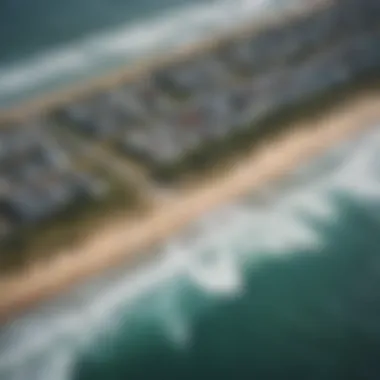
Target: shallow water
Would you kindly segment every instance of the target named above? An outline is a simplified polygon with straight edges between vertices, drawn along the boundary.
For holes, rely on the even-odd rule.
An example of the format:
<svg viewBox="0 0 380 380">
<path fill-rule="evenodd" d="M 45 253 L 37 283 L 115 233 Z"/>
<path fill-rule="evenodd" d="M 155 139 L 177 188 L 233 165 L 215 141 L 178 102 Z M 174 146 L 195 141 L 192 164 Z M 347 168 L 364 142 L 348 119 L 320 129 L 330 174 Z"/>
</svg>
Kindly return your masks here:
<svg viewBox="0 0 380 380">
<path fill-rule="evenodd" d="M 142 59 L 171 52 L 177 47 L 191 44 L 226 29 L 255 18 L 261 19 L 275 10 L 292 7 L 301 0 L 282 1 L 268 0 L 152 0 L 135 1 L 109 0 L 81 1 L 56 2 L 41 0 L 29 4 L 21 0 L 0 4 L 0 65 L 0 107 L 5 107 L 28 98 L 34 95 L 72 84 L 79 80 L 88 80 L 101 74 L 136 62 Z"/>
<path fill-rule="evenodd" d="M 380 187 L 380 132 L 375 126 L 371 132 L 329 151 L 312 163 L 299 168 L 283 182 L 266 187 L 256 194 L 224 207 L 188 228 L 182 235 L 155 249 L 160 252 L 156 260 L 131 271 L 122 266 L 37 308 L 0 329 L 0 379 L 9 380 L 184 379 L 209 379 L 214 376 L 223 379 L 379 379 L 378 354 L 380 348 L 379 267 Z M 153 45 L 157 50 L 197 38 L 211 26 L 219 27 L 253 15 L 259 3 L 248 0 L 220 0 L 213 3 L 159 0 L 147 6 L 148 2 L 113 1 L 112 10 L 98 18 L 99 10 L 111 2 L 81 2 L 77 18 L 70 17 L 79 3 L 68 1 L 68 17 L 62 17 L 63 24 L 53 22 L 61 10 L 42 0 L 27 4 L 20 0 L 0 3 L 0 61 L 0 100 L 3 104 L 66 82 L 70 78 L 83 78 L 89 70 L 92 75 L 152 50 Z M 41 30 L 48 30 L 60 35 L 62 45 L 51 45 L 48 38 L 40 40 Z M 94 18 L 80 16 L 90 8 Z M 84 27 L 70 30 L 72 22 Z M 15 42 L 10 45 L 8 36 L 13 36 Z M 25 22 L 25 29 L 17 28 Z"/>
<path fill-rule="evenodd" d="M 14 380 L 124 379 L 177 378 L 201 379 L 213 376 L 220 378 L 305 379 L 377 379 L 380 373 L 377 357 L 380 348 L 379 269 L 379 241 L 380 137 L 379 129 L 375 126 L 370 132 L 331 150 L 310 164 L 298 169 L 284 186 L 280 183 L 216 211 L 187 229 L 184 233 L 157 249 L 161 253 L 156 260 L 133 271 L 120 268 L 69 293 L 2 328 L 0 338 L 0 379 Z"/>
</svg>

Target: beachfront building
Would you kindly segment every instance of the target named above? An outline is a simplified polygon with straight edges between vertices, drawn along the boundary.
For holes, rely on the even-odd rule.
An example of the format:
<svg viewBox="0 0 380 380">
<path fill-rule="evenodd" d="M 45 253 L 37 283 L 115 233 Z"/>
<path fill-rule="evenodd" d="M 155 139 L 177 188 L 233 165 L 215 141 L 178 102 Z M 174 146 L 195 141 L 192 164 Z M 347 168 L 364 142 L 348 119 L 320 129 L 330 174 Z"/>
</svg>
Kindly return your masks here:
<svg viewBox="0 0 380 380">
<path fill-rule="evenodd" d="M 206 55 L 208 56 L 197 57 L 191 60 L 160 70 L 154 75 L 154 79 L 157 86 L 177 99 L 190 96 L 195 96 L 201 93 L 206 92 L 215 91 L 222 88 L 232 82 L 231 75 L 225 66 L 223 62 L 213 55 Z"/>
<path fill-rule="evenodd" d="M 217 55 L 235 75 L 245 78 L 260 74 L 275 67 L 286 65 L 290 63 L 293 57 L 296 57 L 299 52 L 303 48 L 300 42 L 300 37 L 297 33 L 293 33 L 293 28 L 296 27 L 292 24 L 272 27 L 252 35 L 246 34 L 237 38 L 218 48 Z"/>
<path fill-rule="evenodd" d="M 124 137 L 120 145 L 123 151 L 126 153 L 147 161 L 155 165 L 169 165 L 174 164 L 187 155 L 196 150 L 202 145 L 207 142 L 225 138 L 229 132 L 233 132 L 233 128 L 235 124 L 237 115 L 233 112 L 230 93 L 222 93 L 212 96 L 199 96 L 189 103 L 183 105 L 173 112 L 152 124 L 143 127 L 125 131 Z"/>
<path fill-rule="evenodd" d="M 338 0 L 332 6 L 281 24 L 272 25 L 258 31 L 218 44 L 213 51 L 160 69 L 136 81 L 89 99 L 84 110 L 75 111 L 73 121 L 100 139 L 112 139 L 122 151 L 157 166 L 174 165 L 190 156 L 209 143 L 227 139 L 239 131 L 258 128 L 266 117 L 283 109 L 316 96 L 322 92 L 345 83 L 362 72 L 378 66 L 379 62 L 378 34 L 374 33 L 375 25 L 363 26 L 369 10 L 360 13 L 361 22 L 356 22 L 352 14 L 353 10 L 341 5 L 351 0 Z M 348 30 L 342 29 L 337 20 L 344 21 Z M 369 37 L 369 32 L 376 37 Z"/>
<path fill-rule="evenodd" d="M 146 129 L 139 129 L 126 133 L 120 145 L 121 149 L 125 152 L 148 162 L 152 165 L 163 165 L 177 161 L 183 153 L 183 147 L 179 141 L 175 139 L 175 134 L 172 133 L 170 127 L 161 125 L 157 125 Z"/>
<path fill-rule="evenodd" d="M 4 239 L 12 233 L 12 228 L 11 224 L 4 216 L 0 216 L 0 241 Z M 1 204 L 0 207 L 1 209 Z"/>
<path fill-rule="evenodd" d="M 69 206 L 80 199 L 90 199 L 99 193 L 99 186 L 103 185 L 103 194 L 105 184 L 100 184 L 98 178 L 88 173 L 83 173 L 73 165 L 68 154 L 63 146 L 59 145 L 41 123 L 32 124 L 28 125 L 15 125 L 11 127 L 3 127 L 0 131 L 0 217 L 4 225 L 10 226 L 4 230 L 11 232 L 15 232 L 22 227 L 56 217 Z"/>
<path fill-rule="evenodd" d="M 112 103 L 112 98 L 105 96 L 98 96 L 94 99 L 91 99 L 81 104 L 77 104 L 69 105 L 62 113 L 62 121 L 67 122 L 74 127 L 83 132 L 94 137 L 103 139 L 111 136 L 115 134 L 119 127 L 119 121 L 124 116 L 116 112 L 118 108 Z"/>
<path fill-rule="evenodd" d="M 329 46 L 336 46 L 345 39 L 350 38 L 366 30 L 371 32 L 378 27 L 380 12 L 377 6 L 373 6 L 374 12 L 370 12 L 371 7 L 357 7 L 357 1 L 341 0 L 333 2 L 328 8 L 321 9 L 310 14 L 300 16 L 291 22 L 285 21 L 250 35 L 248 33 L 241 37 L 222 46 L 218 52 L 219 57 L 236 73 L 245 77 L 270 70 L 274 67 L 282 67 L 299 63 L 303 59 L 307 59 L 310 55 L 315 54 Z"/>
<path fill-rule="evenodd" d="M 149 120 L 154 119 L 171 111 L 175 105 L 168 95 L 160 89 L 155 82 L 155 79 L 153 75 L 147 75 L 134 83 L 127 86 L 132 87 L 133 95 L 136 101 L 138 101 L 142 108 L 142 109 L 146 116 L 144 120 L 146 121 Z"/>
<path fill-rule="evenodd" d="M 347 11 L 336 8 L 280 27 L 272 27 L 254 35 L 238 38 L 218 50 L 149 74 L 131 83 L 121 85 L 73 102 L 55 115 L 61 127 L 71 126 L 75 130 L 93 136 L 97 141 L 78 140 L 83 149 L 92 152 L 77 164 L 68 148 L 58 143 L 47 131 L 43 122 L 29 123 L 0 130 L 0 243 L 10 236 L 22 241 L 22 232 L 44 221 L 46 229 L 66 211 L 77 210 L 76 206 L 91 200 L 102 200 L 111 190 L 115 195 L 111 180 L 134 166 L 121 162 L 121 154 L 112 155 L 113 147 L 146 164 L 148 170 L 157 179 L 177 179 L 191 171 L 213 166 L 215 158 L 222 159 L 232 148 L 238 150 L 247 143 L 260 142 L 288 126 L 281 111 L 289 109 L 328 91 L 372 70 L 380 67 L 380 31 L 367 11 L 361 14 L 358 21 Z M 108 169 L 110 182 L 106 182 L 86 167 L 89 161 L 96 158 L 97 151 L 106 165 L 99 169 Z M 116 201 L 119 207 L 121 198 L 109 197 Z M 74 153 L 77 145 L 71 140 Z M 339 23 L 344 22 L 345 30 Z M 91 150 L 97 144 L 97 149 Z"/>
<path fill-rule="evenodd" d="M 171 111 L 173 107 L 172 101 L 153 85 L 153 81 L 148 78 L 143 78 L 142 80 L 102 92 L 94 96 L 79 103 L 74 103 L 67 106 L 63 111 L 59 112 L 58 118 L 62 124 L 68 124 L 86 134 L 100 140 L 115 140 L 126 130 L 132 130 L 139 126 L 144 125 Z"/>
</svg>

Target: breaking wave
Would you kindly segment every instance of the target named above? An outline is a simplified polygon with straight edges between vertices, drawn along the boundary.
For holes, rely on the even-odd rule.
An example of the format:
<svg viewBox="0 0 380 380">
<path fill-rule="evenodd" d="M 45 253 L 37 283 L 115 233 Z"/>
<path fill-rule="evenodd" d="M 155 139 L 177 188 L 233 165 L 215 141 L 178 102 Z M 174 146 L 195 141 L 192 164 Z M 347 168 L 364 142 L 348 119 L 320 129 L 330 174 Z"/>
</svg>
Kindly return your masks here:
<svg viewBox="0 0 380 380">
<path fill-rule="evenodd" d="M 380 146 L 380 131 L 375 128 L 368 133 L 331 150 L 309 165 L 299 168 L 286 183 L 281 182 L 206 216 L 166 244 L 156 248 L 155 260 L 132 271 L 120 268 L 86 284 L 33 311 L 0 330 L 0 378 L 6 380 L 68 380 L 74 378 L 78 362 L 83 357 L 107 359 L 122 339 L 124 360 L 132 360 L 154 341 L 160 341 L 176 350 L 188 350 L 192 345 L 196 323 L 211 313 L 216 304 L 245 297 L 247 282 L 259 274 L 264 262 L 285 262 L 296 252 L 307 250 L 317 255 L 327 243 L 321 225 L 341 222 L 336 196 L 348 197 L 351 201 L 365 205 L 371 212 L 371 205 L 380 200 L 380 174 L 378 170 Z M 256 299 L 251 293 L 249 303 Z"/>
</svg>

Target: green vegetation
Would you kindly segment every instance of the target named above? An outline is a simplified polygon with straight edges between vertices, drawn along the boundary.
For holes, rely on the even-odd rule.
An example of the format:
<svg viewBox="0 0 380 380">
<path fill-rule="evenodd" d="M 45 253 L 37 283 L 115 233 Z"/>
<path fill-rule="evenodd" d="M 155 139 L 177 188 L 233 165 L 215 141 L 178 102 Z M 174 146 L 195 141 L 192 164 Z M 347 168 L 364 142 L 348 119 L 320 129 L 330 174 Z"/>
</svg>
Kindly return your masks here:
<svg viewBox="0 0 380 380">
<path fill-rule="evenodd" d="M 231 134 L 230 138 L 205 143 L 197 149 L 185 156 L 181 160 L 170 165 L 158 166 L 151 162 L 152 174 L 161 181 L 177 181 L 188 175 L 202 177 L 212 169 L 215 170 L 226 165 L 245 153 L 283 134 L 287 133 L 296 125 L 302 125 L 303 120 L 309 120 L 344 102 L 349 97 L 367 91 L 378 91 L 380 87 L 379 73 L 376 71 L 362 76 L 346 84 L 337 86 L 310 98 L 304 98 L 302 102 L 276 110 L 244 130 L 237 128 L 235 133 Z"/>
<path fill-rule="evenodd" d="M 187 91 L 186 89 L 179 86 L 173 81 L 165 78 L 166 79 L 160 79 L 156 81 L 158 81 L 158 85 L 159 89 L 169 95 L 172 99 L 179 102 L 180 103 L 185 101 L 189 99 L 191 95 L 191 91 Z"/>
<path fill-rule="evenodd" d="M 141 212 L 143 203 L 136 189 L 127 187 L 116 179 L 111 177 L 103 171 L 98 169 L 98 173 L 104 178 L 109 185 L 109 190 L 105 197 L 99 200 L 84 198 L 72 204 L 55 217 L 38 224 L 18 229 L 0 244 L 0 271 L 7 273 L 18 270 L 33 262 L 54 257 L 60 249 L 65 249 L 74 246 L 86 238 L 96 226 L 104 225 L 109 219 L 135 212 Z"/>
</svg>

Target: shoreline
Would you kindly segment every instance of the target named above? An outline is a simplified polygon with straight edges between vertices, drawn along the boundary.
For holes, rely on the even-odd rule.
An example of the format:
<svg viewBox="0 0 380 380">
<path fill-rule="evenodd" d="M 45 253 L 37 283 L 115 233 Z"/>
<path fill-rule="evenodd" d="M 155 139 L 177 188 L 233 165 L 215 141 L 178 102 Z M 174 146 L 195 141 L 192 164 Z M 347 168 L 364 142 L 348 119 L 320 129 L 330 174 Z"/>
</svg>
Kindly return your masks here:
<svg viewBox="0 0 380 380">
<path fill-rule="evenodd" d="M 354 134 L 367 129 L 380 118 L 380 94 L 369 91 L 365 94 L 354 95 L 341 104 L 312 120 L 298 122 L 294 132 L 289 132 L 279 138 L 274 140 L 241 160 L 230 171 L 209 180 L 207 184 L 180 194 L 172 200 L 168 200 L 155 208 L 149 215 L 134 222 L 128 221 L 119 221 L 95 234 L 74 250 L 65 250 L 55 259 L 8 278 L 0 279 L 0 322 L 6 321 L 17 314 L 60 293 L 94 275 L 128 260 L 133 266 L 133 259 L 149 259 L 148 255 L 141 252 L 163 241 L 182 229 L 205 213 L 211 211 L 224 203 L 255 190 L 269 182 L 284 175 L 302 161 L 307 160 Z M 302 123 L 302 129 L 297 125 Z"/>
<path fill-rule="evenodd" d="M 124 66 L 95 78 L 87 80 L 80 80 L 78 83 L 61 87 L 55 91 L 48 91 L 43 95 L 38 95 L 33 99 L 24 101 L 9 108 L 0 109 L 0 123 L 6 123 L 19 122 L 28 117 L 34 117 L 40 113 L 42 114 L 50 109 L 61 106 L 73 100 L 87 97 L 99 91 L 105 91 L 137 79 L 156 70 L 178 64 L 187 59 L 195 58 L 216 48 L 220 45 L 232 39 L 242 38 L 246 35 L 257 33 L 268 27 L 279 25 L 284 22 L 291 22 L 301 16 L 301 17 L 327 7 L 334 0 L 314 0 L 310 3 L 306 2 L 298 6 L 294 10 L 294 6 L 287 10 L 279 14 L 275 13 L 267 17 L 254 19 L 252 23 L 246 22 L 242 25 L 237 25 L 228 30 L 221 32 L 215 37 L 206 37 L 200 41 L 195 42 L 180 48 L 174 48 L 170 54 L 161 54 L 151 58 L 139 59 L 131 65 Z"/>
</svg>

